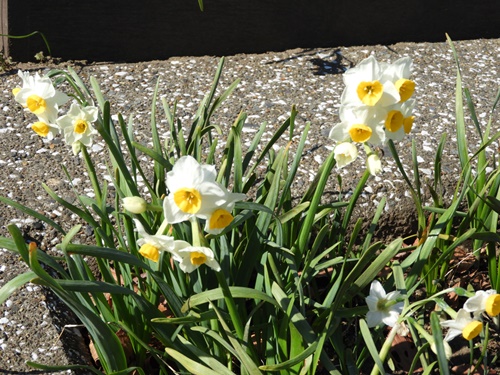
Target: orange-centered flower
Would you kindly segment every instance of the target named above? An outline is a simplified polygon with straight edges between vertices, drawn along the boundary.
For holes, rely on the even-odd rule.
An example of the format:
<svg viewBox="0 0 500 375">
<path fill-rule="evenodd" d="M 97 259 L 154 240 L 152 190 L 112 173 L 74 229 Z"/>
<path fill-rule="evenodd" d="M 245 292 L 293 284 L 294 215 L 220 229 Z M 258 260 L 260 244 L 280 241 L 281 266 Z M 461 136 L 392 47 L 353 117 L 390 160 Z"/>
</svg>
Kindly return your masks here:
<svg viewBox="0 0 500 375">
<path fill-rule="evenodd" d="M 391 132 L 395 132 L 399 130 L 403 124 L 404 120 L 403 116 L 401 112 L 397 110 L 390 110 L 386 118 L 385 125 L 386 129 Z"/>
<path fill-rule="evenodd" d="M 209 222 L 210 229 L 221 229 L 225 228 L 232 222 L 233 218 L 232 214 L 226 210 L 224 209 L 218 209 L 214 211 L 210 217 Z"/>
<path fill-rule="evenodd" d="M 369 140 L 372 134 L 372 130 L 369 126 L 362 124 L 358 124 L 351 126 L 352 127 L 348 131 L 350 135 L 352 140 L 355 142 L 363 143 Z"/>
<path fill-rule="evenodd" d="M 479 321 L 472 321 L 465 326 L 462 331 L 462 336 L 467 340 L 471 340 L 478 336 L 481 332 L 483 327 L 483 324 Z"/>
<path fill-rule="evenodd" d="M 158 262 L 160 253 L 158 248 L 148 243 L 145 243 L 140 247 L 139 252 L 142 256 L 155 262 Z"/>
<path fill-rule="evenodd" d="M 373 81 L 367 82 L 366 81 L 360 82 L 357 88 L 357 94 L 360 100 L 365 104 L 369 106 L 373 106 L 379 101 L 382 96 L 383 92 L 383 85 L 377 80 Z"/>
<path fill-rule="evenodd" d="M 496 316 L 500 314 L 500 295 L 498 294 L 494 294 L 489 296 L 486 300 L 485 305 L 485 309 L 486 313 L 492 317 Z"/>
<path fill-rule="evenodd" d="M 184 213 L 194 214 L 199 211 L 202 202 L 202 198 L 200 192 L 193 188 L 181 188 L 174 193 L 174 201 L 181 211 L 186 212 Z"/>
<path fill-rule="evenodd" d="M 84 134 L 86 131 L 88 127 L 88 122 L 84 120 L 80 119 L 78 120 L 76 120 L 74 124 L 74 132 L 80 134 Z"/>
<path fill-rule="evenodd" d="M 37 95 L 32 95 L 27 98 L 27 100 L 26 104 L 28 109 L 33 113 L 37 115 L 40 115 L 44 113 L 47 107 L 47 104 L 45 100 L 41 97 Z"/>
<path fill-rule="evenodd" d="M 46 123 L 39 121 L 34 123 L 33 123 L 31 127 L 35 133 L 43 137 L 46 137 L 48 134 L 50 130 L 50 127 Z"/>
<path fill-rule="evenodd" d="M 395 86 L 396 88 L 399 92 L 401 98 L 400 102 L 404 102 L 410 98 L 413 94 L 415 89 L 415 82 L 408 79 L 402 78 L 395 82 Z"/>
<path fill-rule="evenodd" d="M 197 266 L 201 265 L 206 263 L 207 259 L 207 257 L 204 253 L 196 251 L 194 251 L 189 254 L 190 256 L 190 260 L 192 265 Z"/>
<path fill-rule="evenodd" d="M 406 134 L 409 134 L 411 132 L 413 125 L 415 116 L 410 116 L 405 118 L 404 117 L 403 124 L 404 130 Z"/>
</svg>

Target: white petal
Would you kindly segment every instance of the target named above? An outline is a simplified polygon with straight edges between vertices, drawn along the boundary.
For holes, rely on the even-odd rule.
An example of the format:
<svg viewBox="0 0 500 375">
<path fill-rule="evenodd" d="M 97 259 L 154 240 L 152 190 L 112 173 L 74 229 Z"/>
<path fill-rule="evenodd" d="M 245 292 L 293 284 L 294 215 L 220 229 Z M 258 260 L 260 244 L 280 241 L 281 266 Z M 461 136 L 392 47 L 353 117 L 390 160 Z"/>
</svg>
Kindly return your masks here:
<svg viewBox="0 0 500 375">
<path fill-rule="evenodd" d="M 392 105 L 398 103 L 400 100 L 400 96 L 399 92 L 396 88 L 393 83 L 388 81 L 384 83 L 383 88 L 383 94 L 377 104 L 384 107 Z"/>
<path fill-rule="evenodd" d="M 181 222 L 189 219 L 192 215 L 188 213 L 181 211 L 179 207 L 175 203 L 173 198 L 173 194 L 171 194 L 165 198 L 163 203 L 163 207 L 165 219 L 168 223 L 173 224 Z"/>
<path fill-rule="evenodd" d="M 392 327 L 396 324 L 398 319 L 399 319 L 399 313 L 394 311 L 390 311 L 386 314 L 387 315 L 383 317 L 382 322 L 387 325 L 391 327 Z"/>
<path fill-rule="evenodd" d="M 337 142 L 343 142 L 349 139 L 349 135 L 347 130 L 349 126 L 349 123 L 344 121 L 333 126 L 330 131 L 329 134 L 329 138 Z"/>
<path fill-rule="evenodd" d="M 137 231 L 140 235 L 140 236 L 144 238 L 145 237 L 148 235 L 145 230 L 143 226 L 139 220 L 134 218 L 133 220 Z"/>
<path fill-rule="evenodd" d="M 85 120 L 92 123 L 96 121 L 98 116 L 98 108 L 91 106 L 84 108 L 85 114 Z"/>
<path fill-rule="evenodd" d="M 400 292 L 396 290 L 397 291 L 393 291 L 387 294 L 386 299 L 389 300 L 393 300 L 397 299 L 400 295 Z"/>
<path fill-rule="evenodd" d="M 378 299 L 385 299 L 386 297 L 386 293 L 383 287 L 379 281 L 375 280 L 373 281 L 372 282 L 370 288 L 370 296 L 376 297 Z"/>
<path fill-rule="evenodd" d="M 399 302 L 392 306 L 391 307 L 391 311 L 397 312 L 399 315 L 403 310 L 404 306 L 404 302 Z"/>
<path fill-rule="evenodd" d="M 373 54 L 367 58 L 363 60 L 354 67 L 346 71 L 343 76 L 343 80 L 346 86 L 350 85 L 354 85 L 357 87 L 358 83 L 362 81 L 369 81 L 378 80 L 380 76 L 380 67 Z"/>
<path fill-rule="evenodd" d="M 383 315 L 381 312 L 375 311 L 369 311 L 366 315 L 366 320 L 368 327 L 374 327 L 382 323 Z"/>
<path fill-rule="evenodd" d="M 450 341 L 456 337 L 462 334 L 462 329 L 450 328 L 447 333 L 444 339 L 446 342 Z"/>
<path fill-rule="evenodd" d="M 183 272 L 188 273 L 190 273 L 194 271 L 197 267 L 191 263 L 189 256 L 185 258 L 184 258 L 179 262 L 179 266 Z"/>
<path fill-rule="evenodd" d="M 404 57 L 399 59 L 392 64 L 392 68 L 394 72 L 394 76 L 395 80 L 402 78 L 408 79 L 410 77 L 413 63 L 412 64 L 412 59 L 409 57 Z"/>
<path fill-rule="evenodd" d="M 452 329 L 456 329 L 461 331 L 464 326 L 455 320 L 448 320 L 440 323 L 441 326 L 447 328 Z"/>
<path fill-rule="evenodd" d="M 182 257 L 179 253 L 179 249 L 180 250 L 187 248 L 191 246 L 192 245 L 187 242 L 182 240 L 175 240 L 174 242 L 174 246 L 171 252 L 173 255 L 174 260 L 180 262 L 182 261 Z"/>
<path fill-rule="evenodd" d="M 208 165 L 204 164 L 206 165 L 201 165 L 201 168 L 203 176 L 203 180 L 206 181 L 215 182 L 216 180 L 216 169 L 214 165 Z"/>
<path fill-rule="evenodd" d="M 473 320 L 471 317 L 469 312 L 468 312 L 464 309 L 459 309 L 459 311 L 457 313 L 456 319 L 455 319 L 458 324 L 462 324 L 461 325 L 462 328 L 466 326 L 469 323 L 473 321 Z"/>
<path fill-rule="evenodd" d="M 208 260 L 205 264 L 215 271 L 218 272 L 221 270 L 219 263 L 216 260 L 212 259 L 213 260 Z"/>
<path fill-rule="evenodd" d="M 182 188 L 196 188 L 197 185 L 203 182 L 203 171 L 199 163 L 192 156 L 184 156 L 177 160 L 172 169 L 172 170 L 167 173 L 166 183 L 170 192 L 174 192 Z"/>
<path fill-rule="evenodd" d="M 378 306 L 377 306 L 379 299 L 374 296 L 370 296 L 370 295 L 365 298 L 365 300 L 367 305 L 370 311 L 376 311 L 378 310 Z"/>
<path fill-rule="evenodd" d="M 483 293 L 476 293 L 476 295 L 472 297 L 471 297 L 464 303 L 463 308 L 466 311 L 470 313 L 472 312 L 473 313 L 485 311 L 485 304 L 487 296 Z"/>
</svg>

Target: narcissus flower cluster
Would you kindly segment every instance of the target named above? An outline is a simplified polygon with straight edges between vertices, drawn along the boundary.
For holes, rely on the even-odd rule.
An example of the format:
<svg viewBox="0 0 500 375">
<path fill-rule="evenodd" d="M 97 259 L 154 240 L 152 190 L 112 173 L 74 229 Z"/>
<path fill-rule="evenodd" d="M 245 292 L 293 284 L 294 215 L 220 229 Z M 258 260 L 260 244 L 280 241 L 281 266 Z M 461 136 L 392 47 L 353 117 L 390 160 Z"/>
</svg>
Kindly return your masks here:
<svg viewBox="0 0 500 375">
<path fill-rule="evenodd" d="M 457 313 L 455 319 L 448 320 L 441 322 L 442 327 L 449 328 L 444 340 L 449 341 L 460 335 L 467 340 L 471 340 L 478 336 L 483 331 L 483 323 L 482 321 L 485 314 L 490 317 L 494 317 L 500 314 L 500 295 L 494 290 L 488 290 L 486 291 L 480 290 L 475 292 L 475 295 L 467 299 L 462 308 Z"/>
<path fill-rule="evenodd" d="M 236 202 L 246 198 L 245 194 L 233 193 L 216 181 L 216 166 L 201 164 L 191 156 L 182 156 L 167 174 L 166 184 L 169 192 L 163 203 L 164 223 L 156 235 L 148 234 L 138 220 L 134 219 L 137 232 L 141 237 L 138 241 L 139 253 L 146 258 L 156 262 L 159 260 L 161 251 L 167 251 L 172 255 L 172 259 L 177 262 L 181 270 L 188 273 L 192 272 L 204 264 L 216 271 L 221 270 L 212 250 L 208 247 L 199 245 L 194 246 L 185 241 L 176 240 L 162 233 L 167 226 L 189 220 L 197 227 L 198 219 L 205 220 L 204 231 L 214 235 L 220 234 L 233 220 L 232 212 Z M 124 208 L 132 214 L 143 214 L 150 207 L 142 197 L 128 197 L 123 200 Z M 199 240 L 194 232 L 194 242 L 199 242 Z"/>
<path fill-rule="evenodd" d="M 337 164 L 340 169 L 356 159 L 356 155 L 349 144 L 363 144 L 368 157 L 367 163 L 370 173 L 374 175 L 380 173 L 382 169 L 379 156 L 371 151 L 369 145 L 376 146 L 384 145 L 389 139 L 397 141 L 401 140 L 411 131 L 414 119 L 413 112 L 415 101 L 413 97 L 416 83 L 410 79 L 412 64 L 412 60 L 408 57 L 402 58 L 391 64 L 377 62 L 374 56 L 370 56 L 353 68 L 348 70 L 343 76 L 345 88 L 341 98 L 341 106 L 339 112 L 340 122 L 330 130 L 329 137 L 338 143 L 336 147 L 340 148 L 339 152 L 335 151 Z"/>
<path fill-rule="evenodd" d="M 215 166 L 199 164 L 197 160 L 190 156 L 183 156 L 176 162 L 171 171 L 167 173 L 167 187 L 170 193 L 164 201 L 164 211 L 166 220 L 172 224 L 178 223 L 196 217 L 205 220 L 205 232 L 212 234 L 218 234 L 229 225 L 233 218 L 231 212 L 234 207 L 235 202 L 243 200 L 246 196 L 242 194 L 230 192 L 223 186 L 216 181 L 216 175 Z"/>
<path fill-rule="evenodd" d="M 67 144 L 72 146 L 73 151 L 76 155 L 80 150 L 81 145 L 91 146 L 93 137 L 97 133 L 92 124 L 97 120 L 98 112 L 98 108 L 91 106 L 84 107 L 76 103 L 72 103 L 70 108 L 67 114 L 59 117 L 59 111 L 60 107 L 67 103 L 69 99 L 67 95 L 60 91 L 56 90 L 50 78 L 46 76 L 40 76 L 37 72 L 33 77 L 27 72 L 18 71 L 18 74 L 22 81 L 22 87 L 18 87 L 12 90 L 15 100 L 23 106 L 26 111 L 36 115 L 37 120 L 28 126 L 37 134 L 49 140 L 53 139 L 58 134 L 62 134 Z"/>
</svg>

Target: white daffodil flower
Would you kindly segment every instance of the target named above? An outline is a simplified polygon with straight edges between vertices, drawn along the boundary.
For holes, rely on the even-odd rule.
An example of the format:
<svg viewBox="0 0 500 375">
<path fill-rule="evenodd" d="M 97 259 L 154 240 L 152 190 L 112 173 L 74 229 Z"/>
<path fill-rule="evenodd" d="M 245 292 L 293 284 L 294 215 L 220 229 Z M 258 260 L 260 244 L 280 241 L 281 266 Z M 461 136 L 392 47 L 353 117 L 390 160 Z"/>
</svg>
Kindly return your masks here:
<svg viewBox="0 0 500 375">
<path fill-rule="evenodd" d="M 463 309 L 460 309 L 457 314 L 456 318 L 451 320 L 444 321 L 440 323 L 442 327 L 449 328 L 449 329 L 445 337 L 445 341 L 450 341 L 461 334 L 466 340 L 471 340 L 476 337 L 482 332 L 483 324 L 479 321 L 471 318 L 470 313 Z"/>
<path fill-rule="evenodd" d="M 226 207 L 237 201 L 245 198 L 244 194 L 231 193 L 224 187 L 215 181 L 216 175 L 215 166 L 209 165 L 201 165 L 197 160 L 190 156 L 182 156 L 174 165 L 171 171 L 167 173 L 167 187 L 170 192 L 163 204 L 165 217 L 168 222 L 172 224 L 184 221 L 194 216 L 207 219 L 216 209 Z"/>
<path fill-rule="evenodd" d="M 220 186 L 225 196 L 221 198 L 225 201 L 225 204 L 213 208 L 207 212 L 202 210 L 196 215 L 205 220 L 205 226 L 204 228 L 205 232 L 216 235 L 220 233 L 231 223 L 234 218 L 231 212 L 233 211 L 235 203 L 246 198 L 246 194 L 234 193 L 230 192 L 222 186 Z"/>
<path fill-rule="evenodd" d="M 500 294 L 497 293 L 496 290 L 488 290 L 486 291 L 480 290 L 475 292 L 474 296 L 469 298 L 464 304 L 463 309 L 468 312 L 474 314 L 474 317 L 479 317 L 485 311 L 491 318 L 500 314 Z"/>
<path fill-rule="evenodd" d="M 214 258 L 214 253 L 210 248 L 198 246 L 193 246 L 185 241 L 176 240 L 175 243 L 175 247 L 173 259 L 179 263 L 179 266 L 184 273 L 191 273 L 204 263 L 215 271 L 220 272 L 220 266 Z"/>
<path fill-rule="evenodd" d="M 135 226 L 137 231 L 141 237 L 137 242 L 137 245 L 140 246 L 139 253 L 146 258 L 151 260 L 155 262 L 158 262 L 161 251 L 165 251 L 172 252 L 175 246 L 174 242 L 174 238 L 169 236 L 163 235 L 151 235 L 147 233 L 142 225 L 138 219 L 134 219 Z"/>
<path fill-rule="evenodd" d="M 72 103 L 69 110 L 66 115 L 59 117 L 56 121 L 64 135 L 64 138 L 67 144 L 74 146 L 80 143 L 88 147 L 92 145 L 93 137 L 97 132 L 91 124 L 97 120 L 98 113 L 98 109 L 92 106 L 82 107 L 76 103 Z M 74 148 L 75 155 L 77 153 Z"/>
<path fill-rule="evenodd" d="M 16 101 L 21 104 L 24 108 L 37 116 L 39 120 L 45 123 L 53 123 L 53 121 L 56 117 L 60 106 L 66 103 L 69 99 L 67 95 L 55 89 L 51 80 L 49 77 L 41 77 L 37 72 L 33 78 L 23 71 L 18 73 L 23 82 L 23 87 L 14 89 L 13 93 Z"/>
<path fill-rule="evenodd" d="M 393 82 L 383 76 L 383 71 L 373 55 L 361 61 L 357 66 L 346 71 L 343 75 L 343 81 L 346 86 L 341 98 L 341 104 L 367 105 L 372 107 L 377 105 L 383 107 L 395 104 L 401 100 L 400 95 L 398 90 Z"/>
<path fill-rule="evenodd" d="M 384 122 L 386 117 L 387 111 L 380 107 L 356 106 L 350 105 L 346 105 L 340 107 L 339 114 L 341 122 L 337 124 L 330 130 L 329 137 L 338 142 L 342 142 L 350 140 L 360 143 L 367 142 L 374 145 L 379 145 L 385 142 Z"/>
<path fill-rule="evenodd" d="M 406 135 L 410 133 L 413 126 L 414 118 L 413 111 L 416 103 L 416 99 L 410 99 L 406 101 L 389 107 L 387 107 L 388 113 L 385 120 L 385 134 L 386 140 L 391 139 L 395 141 L 401 141 Z"/>
<path fill-rule="evenodd" d="M 367 158 L 366 162 L 367 168 L 370 174 L 374 176 L 379 175 L 382 171 L 382 165 L 380 157 L 376 154 L 372 152 Z"/>
<path fill-rule="evenodd" d="M 379 281 L 375 280 L 371 283 L 369 295 L 365 299 L 368 306 L 369 310 L 366 316 L 366 319 L 368 327 L 374 327 L 382 323 L 392 327 L 396 324 L 404 306 L 404 302 L 396 302 L 396 299 L 400 296 L 400 291 L 394 291 L 387 294 Z"/>
<path fill-rule="evenodd" d="M 44 121 L 37 121 L 32 124 L 28 125 L 28 128 L 32 129 L 36 134 L 47 139 L 48 140 L 52 140 L 58 133 L 59 135 L 60 130 L 58 126 L 52 123 Z"/>
<path fill-rule="evenodd" d="M 334 157 L 336 161 L 336 166 L 338 169 L 342 168 L 355 161 L 358 155 L 358 150 L 355 144 L 348 142 L 342 142 L 337 145 L 334 150 Z"/>
<path fill-rule="evenodd" d="M 19 92 L 22 88 L 25 88 L 34 86 L 35 79 L 33 76 L 32 77 L 28 71 L 24 72 L 20 70 L 18 72 L 18 76 L 21 78 L 22 82 L 22 86 L 20 87 L 15 87 L 12 91 L 13 96 L 15 97 Z"/>
<path fill-rule="evenodd" d="M 413 95 L 415 88 L 415 82 L 409 79 L 411 75 L 412 67 L 413 63 L 411 57 L 403 57 L 391 64 L 381 64 L 382 72 L 382 81 L 389 81 L 393 82 L 400 96 L 400 102 L 404 102 L 408 100 Z"/>
</svg>

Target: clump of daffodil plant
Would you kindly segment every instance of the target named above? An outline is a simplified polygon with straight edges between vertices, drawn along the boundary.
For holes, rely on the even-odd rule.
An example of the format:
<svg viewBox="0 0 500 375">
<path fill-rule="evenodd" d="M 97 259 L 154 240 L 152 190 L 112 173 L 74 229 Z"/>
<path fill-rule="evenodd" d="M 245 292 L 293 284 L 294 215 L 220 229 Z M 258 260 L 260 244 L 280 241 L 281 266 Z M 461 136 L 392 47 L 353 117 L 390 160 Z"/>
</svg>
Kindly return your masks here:
<svg viewBox="0 0 500 375">
<path fill-rule="evenodd" d="M 373 55 L 362 61 L 355 67 L 346 71 L 343 76 L 345 87 L 341 99 L 341 105 L 339 111 L 340 122 L 330 129 L 329 137 L 338 143 L 337 160 L 337 167 L 342 168 L 354 161 L 357 156 L 357 145 L 362 145 L 367 155 L 366 165 L 371 175 L 376 175 L 382 171 L 380 157 L 374 152 L 370 146 L 383 146 L 389 139 L 399 141 L 411 132 L 414 120 L 413 111 L 416 102 L 414 98 L 415 82 L 411 80 L 412 60 L 408 57 L 401 58 L 391 64 L 387 63 L 379 63 Z"/>
<path fill-rule="evenodd" d="M 383 213 L 386 200 L 380 201 L 363 233 L 361 218 L 353 224 L 353 211 L 369 177 L 382 172 L 382 160 L 374 149 L 404 138 L 414 125 L 415 83 L 411 78 L 412 60 L 407 56 L 392 63 L 378 62 L 372 55 L 344 74 L 345 89 L 341 97 L 340 120 L 328 134 L 337 144 L 315 173 L 312 183 L 300 197 L 292 190 L 306 150 L 310 122 L 298 133 L 295 127 L 296 107 L 266 143 L 261 138 L 268 128 L 263 123 L 249 143 L 242 139 L 247 113 L 235 113 L 235 122 L 222 131 L 210 118 L 237 86 L 237 80 L 216 96 L 224 59 L 216 69 L 214 81 L 189 124 L 182 123 L 164 97 L 162 102 L 167 128 L 158 129 L 157 88 L 151 108 L 151 146 L 140 143 L 134 134 L 133 115 L 128 124 L 105 98 L 95 77 L 85 80 L 72 70 L 53 70 L 44 75 L 19 72 L 20 86 L 13 90 L 14 99 L 33 119 L 29 127 L 47 143 L 60 136 L 66 143 L 60 145 L 85 164 L 91 196 L 72 186 L 76 199 L 67 200 L 45 185 L 48 196 L 73 214 L 74 223 L 61 223 L 3 196 L 0 201 L 35 217 L 61 238 L 57 247 L 39 249 L 35 242 L 27 244 L 20 229 L 14 224 L 7 226 L 13 239 L 0 237 L 0 246 L 17 253 L 31 269 L 0 288 L 0 304 L 17 288 L 28 281 L 49 287 L 76 315 L 86 329 L 99 359 L 93 367 L 86 364 L 63 366 L 30 362 L 30 366 L 49 371 L 84 368 L 98 374 L 262 374 L 273 373 L 311 375 L 322 373 L 334 374 L 383 373 L 396 368 L 390 354 L 397 335 L 413 340 L 418 352 L 406 372 L 439 370 L 445 375 L 452 352 L 448 340 L 461 336 L 472 343 L 479 337 L 487 341 L 488 325 L 499 327 L 500 297 L 495 290 L 472 292 L 453 287 L 431 291 L 426 283 L 435 268 L 444 269 L 448 264 L 444 256 L 435 261 L 434 251 L 445 243 L 451 250 L 474 236 L 474 229 L 453 237 L 440 231 L 454 221 L 463 192 L 448 209 L 435 210 L 437 225 L 414 246 L 405 246 L 402 237 L 388 243 L 373 240 L 378 220 Z M 324 194 L 335 168 L 346 168 L 357 159 L 360 144 L 364 148 L 367 169 L 347 200 L 332 201 Z M 470 297 L 457 313 L 448 305 L 444 297 L 451 292 Z M 93 228 L 93 243 L 80 241 L 82 224 Z M 492 234 L 477 237 L 495 240 L 495 216 L 477 222 L 488 224 Z M 106 156 L 94 154 L 91 147 L 97 139 L 105 144 Z M 427 298 L 415 298 L 423 283 L 427 286 Z M 92 258 L 99 272 L 88 266 Z M 167 133 L 162 143 L 159 131 Z M 279 139 L 287 141 L 279 148 Z"/>
</svg>

